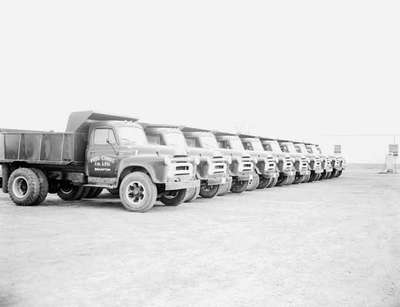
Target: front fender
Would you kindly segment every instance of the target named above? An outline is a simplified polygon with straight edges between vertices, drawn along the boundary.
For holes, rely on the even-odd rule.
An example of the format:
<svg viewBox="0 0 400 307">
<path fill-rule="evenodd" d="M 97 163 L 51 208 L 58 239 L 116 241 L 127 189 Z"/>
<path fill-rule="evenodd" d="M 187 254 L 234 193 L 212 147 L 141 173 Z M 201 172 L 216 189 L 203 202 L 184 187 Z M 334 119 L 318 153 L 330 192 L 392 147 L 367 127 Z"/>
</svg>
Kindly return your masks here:
<svg viewBox="0 0 400 307">
<path fill-rule="evenodd" d="M 151 178 L 154 183 L 165 183 L 166 179 L 167 167 L 164 162 L 164 158 L 151 155 L 140 155 L 142 156 L 131 157 L 122 159 L 119 166 L 118 173 L 118 179 L 124 170 L 131 167 L 137 167 L 145 169 L 148 174 L 149 174 Z"/>
</svg>

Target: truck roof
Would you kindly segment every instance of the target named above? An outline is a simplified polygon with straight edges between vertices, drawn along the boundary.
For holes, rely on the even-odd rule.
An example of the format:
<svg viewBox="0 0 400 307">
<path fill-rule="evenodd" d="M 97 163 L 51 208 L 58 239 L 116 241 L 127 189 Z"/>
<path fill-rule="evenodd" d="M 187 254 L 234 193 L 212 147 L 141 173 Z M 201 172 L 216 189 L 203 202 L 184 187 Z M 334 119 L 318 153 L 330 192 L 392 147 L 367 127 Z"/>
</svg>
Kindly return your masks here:
<svg viewBox="0 0 400 307">
<path fill-rule="evenodd" d="M 72 112 L 69 117 L 66 129 L 66 132 L 86 132 L 88 129 L 90 123 L 94 121 L 129 121 L 134 122 L 138 120 L 138 119 L 132 117 L 100 113 L 92 111 L 81 111 L 77 112 Z"/>
<path fill-rule="evenodd" d="M 197 128 L 184 126 L 180 128 L 183 132 L 212 132 L 212 130 L 200 128 Z"/>
<path fill-rule="evenodd" d="M 227 132 L 217 131 L 213 130 L 215 131 L 212 131 L 215 135 L 220 136 L 225 136 L 223 135 L 230 136 L 239 136 L 235 133 Z"/>
<path fill-rule="evenodd" d="M 246 134 L 239 134 L 239 137 L 244 138 L 256 138 L 260 139 L 260 137 L 258 136 Z"/>
<path fill-rule="evenodd" d="M 142 128 L 175 128 L 179 129 L 180 127 L 181 126 L 169 124 L 157 124 L 147 123 L 139 122 L 140 125 L 144 127 Z"/>
</svg>

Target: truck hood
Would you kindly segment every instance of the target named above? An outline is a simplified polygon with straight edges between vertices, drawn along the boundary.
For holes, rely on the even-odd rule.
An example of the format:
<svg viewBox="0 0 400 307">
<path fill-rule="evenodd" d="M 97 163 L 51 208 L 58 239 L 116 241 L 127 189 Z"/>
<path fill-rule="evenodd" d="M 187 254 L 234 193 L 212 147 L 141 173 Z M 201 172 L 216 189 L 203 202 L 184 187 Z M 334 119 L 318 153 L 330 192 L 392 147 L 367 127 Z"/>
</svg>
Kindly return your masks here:
<svg viewBox="0 0 400 307">
<path fill-rule="evenodd" d="M 203 157 L 201 156 L 208 157 L 221 156 L 221 152 L 220 150 L 216 150 L 203 148 L 188 148 L 188 154 L 191 156 L 198 156 Z"/>
<path fill-rule="evenodd" d="M 253 158 L 262 159 L 274 158 L 274 155 L 265 151 L 256 151 L 246 150 L 245 153 L 249 155 Z"/>
<path fill-rule="evenodd" d="M 162 145 L 144 144 L 146 145 L 141 145 L 127 146 L 121 147 L 120 150 L 124 152 L 131 152 L 137 154 L 153 154 L 162 156 L 166 155 L 175 156 L 187 156 L 187 151 L 185 150 L 180 150 L 176 148 L 168 146 Z"/>
<path fill-rule="evenodd" d="M 219 149 L 221 153 L 222 154 L 226 156 L 238 157 L 247 156 L 251 156 L 245 151 L 239 151 L 230 149 L 226 149 L 223 148 Z"/>
</svg>

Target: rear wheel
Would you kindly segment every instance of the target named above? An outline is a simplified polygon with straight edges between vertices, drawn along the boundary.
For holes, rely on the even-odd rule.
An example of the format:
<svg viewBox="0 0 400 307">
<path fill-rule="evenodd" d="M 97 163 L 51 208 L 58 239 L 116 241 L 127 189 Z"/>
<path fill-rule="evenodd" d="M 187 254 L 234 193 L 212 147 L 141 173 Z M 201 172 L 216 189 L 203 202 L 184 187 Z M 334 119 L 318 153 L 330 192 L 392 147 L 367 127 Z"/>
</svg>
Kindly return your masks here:
<svg viewBox="0 0 400 307">
<path fill-rule="evenodd" d="M 25 206 L 29 206 L 36 205 L 40 194 L 40 180 L 34 171 L 30 169 L 26 168 L 18 168 L 12 172 L 8 181 L 8 191 L 11 199 L 16 205 Z"/>
<path fill-rule="evenodd" d="M 80 186 L 75 186 L 70 183 L 66 182 L 61 184 L 57 193 L 58 196 L 62 199 L 66 201 L 73 201 L 81 199 L 82 196 L 84 192 L 84 187 Z"/>
<path fill-rule="evenodd" d="M 212 198 L 216 196 L 219 190 L 219 185 L 212 185 L 204 184 L 206 185 L 201 185 L 199 195 L 204 198 Z"/>
<path fill-rule="evenodd" d="M 46 198 L 49 191 L 49 185 L 47 177 L 42 170 L 38 169 L 32 169 L 38 177 L 40 185 L 40 190 L 39 195 L 36 201 L 35 200 L 35 205 L 37 205 L 43 202 Z"/>
<path fill-rule="evenodd" d="M 186 189 L 186 193 L 185 197 L 184 202 L 190 202 L 198 198 L 200 191 L 200 187 L 194 187 L 196 188 L 192 188 Z"/>
<path fill-rule="evenodd" d="M 120 198 L 123 205 L 127 210 L 131 211 L 140 212 L 144 212 L 150 210 L 154 206 L 157 196 L 157 189 L 155 185 L 147 174 L 140 172 L 132 172 L 124 177 L 120 185 L 119 192 Z"/>
<path fill-rule="evenodd" d="M 163 196 L 162 196 L 160 200 L 164 205 L 169 206 L 176 206 L 181 204 L 184 200 L 186 196 L 186 189 L 183 189 L 179 190 L 165 191 Z"/>
<path fill-rule="evenodd" d="M 238 181 L 232 182 L 232 185 L 230 191 L 233 193 L 240 193 L 244 192 L 247 189 L 248 183 L 247 179 L 246 181 Z"/>
<path fill-rule="evenodd" d="M 256 189 L 257 189 L 258 186 L 260 181 L 260 176 L 256 173 L 254 173 L 252 178 L 248 183 L 248 185 L 246 189 L 248 191 L 252 191 Z"/>
</svg>

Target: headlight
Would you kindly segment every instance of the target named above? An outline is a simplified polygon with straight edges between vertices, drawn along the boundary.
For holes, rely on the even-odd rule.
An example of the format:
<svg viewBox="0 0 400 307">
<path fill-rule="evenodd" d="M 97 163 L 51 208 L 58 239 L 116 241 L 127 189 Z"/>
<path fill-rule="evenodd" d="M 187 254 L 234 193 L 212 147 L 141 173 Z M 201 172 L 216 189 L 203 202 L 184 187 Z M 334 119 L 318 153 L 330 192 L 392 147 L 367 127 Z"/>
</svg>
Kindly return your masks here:
<svg viewBox="0 0 400 307">
<path fill-rule="evenodd" d="M 165 165 L 170 165 L 172 160 L 170 156 L 164 156 L 164 161 L 163 161 Z"/>
<path fill-rule="evenodd" d="M 291 158 L 292 162 L 295 163 L 296 161 L 296 159 L 295 158 Z"/>
<path fill-rule="evenodd" d="M 279 163 L 279 158 L 275 158 L 275 162 L 278 163 Z"/>
<path fill-rule="evenodd" d="M 257 164 L 258 160 L 256 157 L 253 157 L 252 160 L 254 164 Z"/>
<path fill-rule="evenodd" d="M 209 165 L 212 165 L 212 159 L 209 157 L 207 157 L 206 160 Z"/>
<path fill-rule="evenodd" d="M 232 157 L 231 156 L 227 156 L 226 160 L 228 164 L 231 164 L 232 162 Z"/>
<path fill-rule="evenodd" d="M 306 160 L 309 164 L 311 161 L 311 159 L 310 158 L 306 158 Z"/>
</svg>

